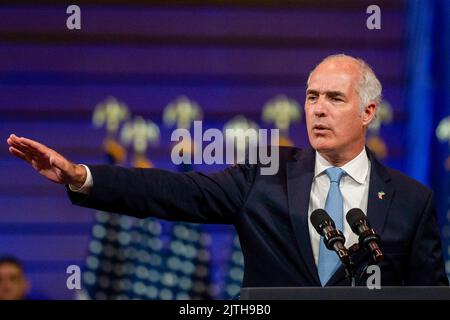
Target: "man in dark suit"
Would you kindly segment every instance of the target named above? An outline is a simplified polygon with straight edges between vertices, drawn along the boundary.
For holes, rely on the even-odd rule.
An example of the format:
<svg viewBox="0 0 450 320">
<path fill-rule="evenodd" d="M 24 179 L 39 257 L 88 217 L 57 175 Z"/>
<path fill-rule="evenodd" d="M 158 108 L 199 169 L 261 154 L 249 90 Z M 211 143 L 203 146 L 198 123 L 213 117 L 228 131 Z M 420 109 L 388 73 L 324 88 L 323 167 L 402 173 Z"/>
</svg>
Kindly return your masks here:
<svg viewBox="0 0 450 320">
<path fill-rule="evenodd" d="M 234 224 L 239 235 L 245 262 L 244 286 L 326 286 L 349 285 L 343 268 L 334 253 L 324 248 L 317 233 L 312 227 L 309 219 L 311 212 L 318 208 L 326 208 L 347 238 L 346 247 L 356 243 L 357 239 L 344 219 L 346 212 L 352 208 L 359 208 L 366 213 L 373 227 L 381 236 L 381 247 L 386 257 L 380 264 L 382 285 L 449 285 L 444 269 L 439 233 L 436 222 L 432 190 L 397 171 L 384 167 L 365 146 L 365 136 L 368 126 L 373 119 L 381 97 L 381 85 L 370 67 L 361 60 L 343 55 L 327 57 L 312 71 L 308 80 L 305 107 L 308 135 L 312 148 L 302 150 L 294 148 L 279 148 L 279 171 L 273 175 L 261 175 L 259 164 L 239 164 L 220 172 L 208 175 L 196 172 L 174 173 L 157 169 L 130 169 L 114 166 L 89 166 L 73 164 L 55 151 L 35 141 L 11 135 L 8 141 L 11 153 L 30 163 L 35 169 L 52 181 L 68 185 L 70 199 L 74 204 L 106 211 L 122 213 L 142 218 L 153 216 L 163 219 L 207 223 Z M 353 256 L 357 273 L 362 273 L 370 255 L 362 249 Z"/>
</svg>

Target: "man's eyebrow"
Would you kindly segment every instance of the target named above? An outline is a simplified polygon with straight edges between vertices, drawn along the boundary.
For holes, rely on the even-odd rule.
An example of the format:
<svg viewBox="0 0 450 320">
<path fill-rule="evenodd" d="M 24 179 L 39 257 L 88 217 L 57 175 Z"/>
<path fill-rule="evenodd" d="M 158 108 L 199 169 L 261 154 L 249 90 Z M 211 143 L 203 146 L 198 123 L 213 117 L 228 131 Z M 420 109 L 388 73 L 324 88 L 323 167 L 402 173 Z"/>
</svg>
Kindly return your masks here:
<svg viewBox="0 0 450 320">
<path fill-rule="evenodd" d="M 307 95 L 310 94 L 319 95 L 319 91 L 312 89 L 307 89 L 306 93 Z"/>
<path fill-rule="evenodd" d="M 334 97 L 339 96 L 345 97 L 345 94 L 343 92 L 337 91 L 327 91 L 326 94 L 328 96 Z"/>
<path fill-rule="evenodd" d="M 343 92 L 339 91 L 325 91 L 327 92 L 323 92 L 328 96 L 334 97 L 339 96 L 345 97 L 345 94 Z M 307 89 L 306 93 L 307 95 L 310 94 L 317 95 L 321 94 L 318 90 L 312 89 Z"/>
</svg>

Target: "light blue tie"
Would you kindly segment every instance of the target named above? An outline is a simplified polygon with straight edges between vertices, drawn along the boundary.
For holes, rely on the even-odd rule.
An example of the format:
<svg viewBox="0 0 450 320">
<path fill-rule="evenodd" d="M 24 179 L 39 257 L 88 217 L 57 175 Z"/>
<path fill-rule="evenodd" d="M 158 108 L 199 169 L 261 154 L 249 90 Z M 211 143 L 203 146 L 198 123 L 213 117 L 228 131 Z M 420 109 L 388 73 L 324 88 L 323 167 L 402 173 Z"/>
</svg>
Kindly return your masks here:
<svg viewBox="0 0 450 320">
<path fill-rule="evenodd" d="M 325 205 L 325 210 L 335 222 L 336 228 L 343 232 L 343 200 L 339 185 L 341 178 L 345 173 L 342 169 L 335 167 L 331 167 L 325 171 L 330 180 L 330 186 Z M 325 285 L 340 265 L 340 261 L 337 255 L 334 251 L 327 249 L 323 241 L 323 237 L 321 237 L 319 253 L 318 268 L 319 277 L 323 287 Z"/>
</svg>

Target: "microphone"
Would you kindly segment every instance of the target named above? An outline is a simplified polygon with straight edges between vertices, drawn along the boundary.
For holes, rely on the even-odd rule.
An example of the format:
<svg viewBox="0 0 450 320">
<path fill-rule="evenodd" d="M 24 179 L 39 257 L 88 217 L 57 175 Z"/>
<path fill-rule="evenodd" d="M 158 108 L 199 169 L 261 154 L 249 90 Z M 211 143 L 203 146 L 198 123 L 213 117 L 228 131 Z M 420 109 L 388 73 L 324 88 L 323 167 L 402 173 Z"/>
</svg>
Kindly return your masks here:
<svg viewBox="0 0 450 320">
<path fill-rule="evenodd" d="M 346 216 L 346 219 L 351 228 L 353 232 L 359 236 L 359 241 L 360 245 L 368 249 L 372 253 L 374 262 L 380 262 L 384 260 L 384 255 L 379 247 L 380 237 L 375 230 L 371 228 L 370 224 L 366 216 L 360 208 L 354 208 L 349 210 Z"/>
<path fill-rule="evenodd" d="M 351 261 L 349 253 L 346 247 L 344 246 L 345 242 L 345 238 L 342 232 L 335 227 L 335 223 L 325 210 L 321 209 L 315 209 L 310 216 L 310 220 L 315 229 L 323 238 L 324 243 L 327 249 L 331 250 L 336 252 L 341 262 L 347 266 L 351 266 Z"/>
</svg>

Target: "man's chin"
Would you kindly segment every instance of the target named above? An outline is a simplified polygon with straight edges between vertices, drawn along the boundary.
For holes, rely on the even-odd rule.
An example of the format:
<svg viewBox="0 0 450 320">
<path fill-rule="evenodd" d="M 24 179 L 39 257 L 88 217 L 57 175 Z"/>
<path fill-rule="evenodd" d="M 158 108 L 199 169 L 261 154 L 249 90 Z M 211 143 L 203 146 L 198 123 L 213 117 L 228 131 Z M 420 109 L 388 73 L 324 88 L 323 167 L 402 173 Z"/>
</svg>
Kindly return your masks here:
<svg viewBox="0 0 450 320">
<path fill-rule="evenodd" d="M 314 141 L 314 142 L 310 144 L 312 145 L 313 149 L 321 153 L 327 153 L 331 151 L 336 149 L 336 146 L 335 146 L 331 143 L 328 141 Z"/>
</svg>

